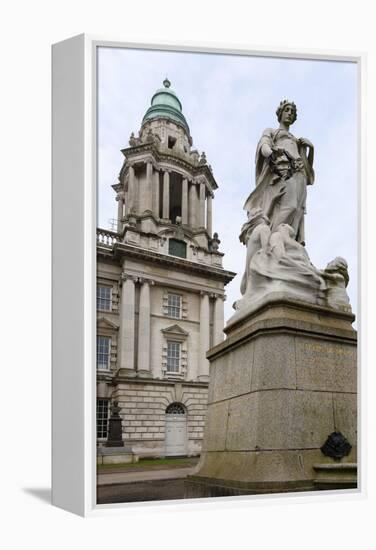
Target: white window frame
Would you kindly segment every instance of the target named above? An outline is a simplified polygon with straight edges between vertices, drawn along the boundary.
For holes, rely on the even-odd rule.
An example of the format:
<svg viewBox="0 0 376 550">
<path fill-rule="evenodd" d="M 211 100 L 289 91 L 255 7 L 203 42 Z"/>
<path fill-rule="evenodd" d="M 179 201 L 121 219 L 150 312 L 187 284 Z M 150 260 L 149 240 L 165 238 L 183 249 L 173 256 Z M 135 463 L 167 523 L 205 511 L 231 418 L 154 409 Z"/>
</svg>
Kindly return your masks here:
<svg viewBox="0 0 376 550">
<path fill-rule="evenodd" d="M 97 284 L 97 298 L 96 296 L 97 302 L 97 311 L 112 311 L 112 292 L 113 290 L 111 286 L 103 284 Z M 108 299 L 103 298 L 99 298 L 98 293 L 99 295 L 99 289 L 109 289 L 110 293 L 109 302 L 109 308 L 102 308 L 98 307 L 98 299 L 106 300 Z"/>
<path fill-rule="evenodd" d="M 178 342 L 174 340 L 167 340 L 167 357 L 166 370 L 166 374 L 180 374 L 181 372 L 181 367 L 182 347 L 181 342 Z M 177 370 L 174 369 L 172 370 L 169 369 L 169 359 L 173 361 L 177 360 Z M 178 351 L 178 356 L 169 354 L 169 350 L 170 346 L 174 346 L 176 351 L 177 349 Z"/>
<path fill-rule="evenodd" d="M 97 335 L 97 348 L 96 352 L 97 370 L 106 371 L 110 370 L 111 352 L 111 337 L 104 335 Z M 99 365 L 98 359 L 99 351 L 99 339 L 102 339 L 100 338 L 108 340 L 108 359 L 106 368 L 102 363 L 100 367 Z"/>
<path fill-rule="evenodd" d="M 171 318 L 177 319 L 181 319 L 182 317 L 182 304 L 183 300 L 181 295 L 176 293 L 168 292 L 167 297 L 167 316 Z M 172 299 L 178 298 L 179 305 L 174 304 L 170 304 L 170 298 L 174 298 Z M 174 315 L 171 311 L 176 310 L 178 313 L 178 315 Z"/>
</svg>

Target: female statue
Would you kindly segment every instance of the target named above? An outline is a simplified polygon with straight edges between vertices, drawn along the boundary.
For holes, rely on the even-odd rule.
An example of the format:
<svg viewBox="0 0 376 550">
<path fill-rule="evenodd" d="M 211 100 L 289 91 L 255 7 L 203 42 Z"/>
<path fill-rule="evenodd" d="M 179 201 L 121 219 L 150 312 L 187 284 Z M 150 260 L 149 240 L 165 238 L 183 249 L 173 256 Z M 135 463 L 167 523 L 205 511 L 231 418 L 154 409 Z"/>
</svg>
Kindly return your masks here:
<svg viewBox="0 0 376 550">
<path fill-rule="evenodd" d="M 258 144 L 256 152 L 256 187 L 247 200 L 244 207 L 248 212 L 260 207 L 264 212 L 268 212 L 271 232 L 275 231 L 280 224 L 285 223 L 292 227 L 294 231 L 294 237 L 299 243 L 304 244 L 304 219 L 306 200 L 306 186 L 314 182 L 313 160 L 314 156 L 314 148 L 311 142 L 304 138 L 297 139 L 294 135 L 289 132 L 290 125 L 294 123 L 297 117 L 297 109 L 293 102 L 285 100 L 280 103 L 276 112 L 279 123 L 279 128 L 265 130 Z"/>
</svg>

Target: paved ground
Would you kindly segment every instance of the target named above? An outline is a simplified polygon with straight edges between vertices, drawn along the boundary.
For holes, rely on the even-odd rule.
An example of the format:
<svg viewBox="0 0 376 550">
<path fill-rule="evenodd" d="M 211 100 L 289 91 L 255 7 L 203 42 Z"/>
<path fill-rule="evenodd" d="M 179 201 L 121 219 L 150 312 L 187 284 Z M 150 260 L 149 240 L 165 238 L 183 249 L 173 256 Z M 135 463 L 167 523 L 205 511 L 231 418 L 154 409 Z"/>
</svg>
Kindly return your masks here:
<svg viewBox="0 0 376 550">
<path fill-rule="evenodd" d="M 97 489 L 97 504 L 104 504 L 126 502 L 142 502 L 168 500 L 184 499 L 184 478 L 179 479 L 175 479 L 148 481 L 122 484 L 99 486 Z"/>
<path fill-rule="evenodd" d="M 194 468 L 191 467 L 187 468 L 177 468 L 169 470 L 164 469 L 162 470 L 140 471 L 135 471 L 104 473 L 100 473 L 97 477 L 97 485 L 99 486 L 120 484 L 144 481 L 149 481 L 173 479 L 179 479 L 184 478 L 193 473 Z"/>
<path fill-rule="evenodd" d="M 193 460 L 188 467 L 186 462 L 181 466 L 177 465 L 171 466 L 166 465 L 154 466 L 150 465 L 146 467 L 141 465 L 133 468 L 125 466 L 120 470 L 115 468 L 110 470 L 100 471 L 97 477 L 97 504 L 127 502 L 137 502 L 157 500 L 168 500 L 181 499 L 185 498 L 184 491 L 184 479 L 194 471 L 196 466 L 197 460 Z"/>
</svg>

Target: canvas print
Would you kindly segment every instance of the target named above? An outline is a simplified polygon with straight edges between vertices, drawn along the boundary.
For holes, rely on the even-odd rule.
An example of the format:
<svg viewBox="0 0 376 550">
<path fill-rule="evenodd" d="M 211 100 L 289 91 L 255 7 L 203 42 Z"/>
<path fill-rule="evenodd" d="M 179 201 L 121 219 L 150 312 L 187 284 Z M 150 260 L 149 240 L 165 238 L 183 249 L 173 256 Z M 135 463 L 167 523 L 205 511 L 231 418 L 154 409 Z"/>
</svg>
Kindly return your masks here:
<svg viewBox="0 0 376 550">
<path fill-rule="evenodd" d="M 107 47 L 97 47 L 97 500 L 98 504 L 331 490 L 352 490 L 357 487 L 357 326 L 358 65 L 354 62 L 327 60 Z"/>
</svg>

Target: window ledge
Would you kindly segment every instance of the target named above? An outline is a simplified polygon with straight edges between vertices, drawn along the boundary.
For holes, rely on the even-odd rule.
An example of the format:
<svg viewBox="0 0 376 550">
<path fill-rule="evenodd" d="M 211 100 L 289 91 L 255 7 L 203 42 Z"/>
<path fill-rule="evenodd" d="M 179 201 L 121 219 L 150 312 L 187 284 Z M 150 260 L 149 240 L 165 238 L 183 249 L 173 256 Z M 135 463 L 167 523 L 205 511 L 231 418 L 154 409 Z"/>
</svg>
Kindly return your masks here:
<svg viewBox="0 0 376 550">
<path fill-rule="evenodd" d="M 168 378 L 177 378 L 181 379 L 186 377 L 185 376 L 183 373 L 179 373 L 171 372 L 166 371 L 165 373 L 165 377 Z"/>
</svg>

